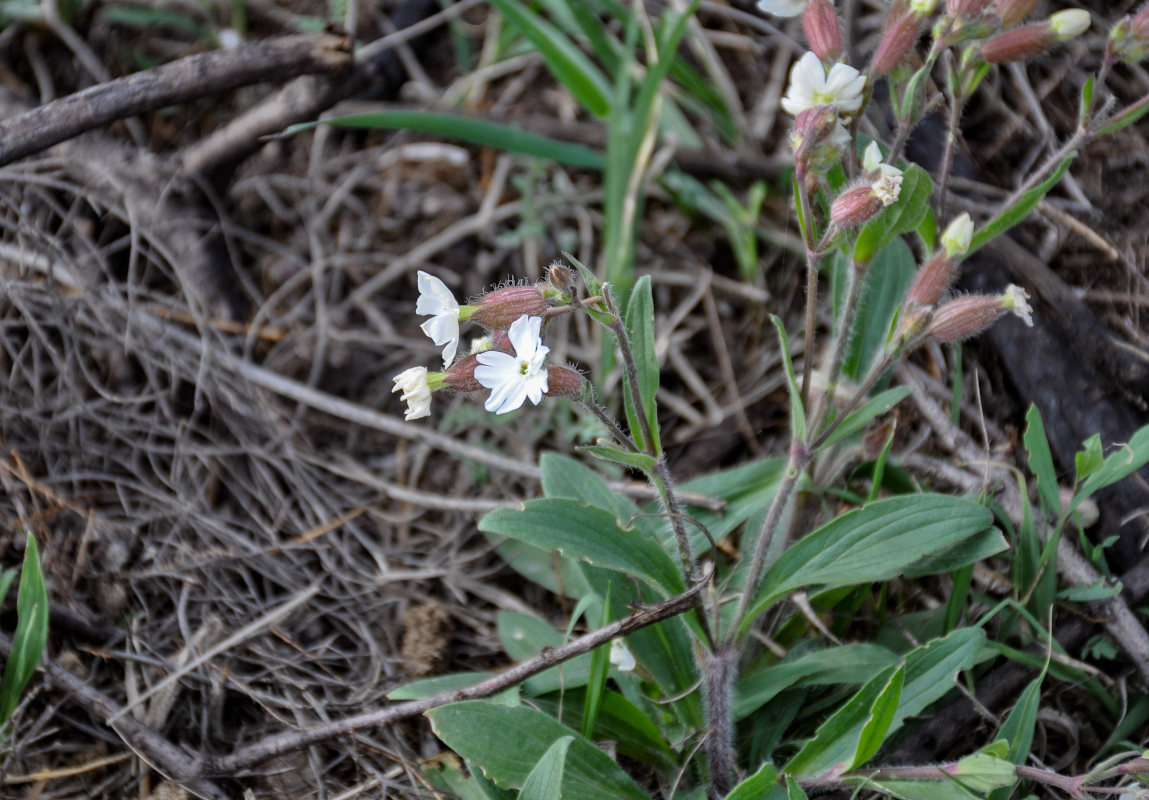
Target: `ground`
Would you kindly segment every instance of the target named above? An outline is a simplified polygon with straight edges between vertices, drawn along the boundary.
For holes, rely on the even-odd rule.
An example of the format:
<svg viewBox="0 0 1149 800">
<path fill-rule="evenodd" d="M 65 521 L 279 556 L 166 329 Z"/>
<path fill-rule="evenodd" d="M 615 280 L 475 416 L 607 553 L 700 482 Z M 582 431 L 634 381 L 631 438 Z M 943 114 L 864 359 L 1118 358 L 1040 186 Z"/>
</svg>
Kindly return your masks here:
<svg viewBox="0 0 1149 800">
<path fill-rule="evenodd" d="M 53 609 L 46 665 L 18 711 L 4 769 L 5 797 L 186 798 L 178 783 L 231 797 L 429 797 L 421 765 L 443 749 L 421 718 L 361 730 L 199 778 L 188 753 L 223 758 L 275 735 L 387 706 L 387 692 L 418 676 L 507 665 L 494 622 L 501 609 L 541 615 L 564 629 L 569 604 L 511 571 L 476 525 L 484 512 L 537 495 L 540 453 L 575 454 L 598 430 L 562 400 L 494 418 L 475 396 L 435 394 L 432 417 L 406 423 L 391 378 L 412 365 L 435 365 L 438 350 L 418 331 L 416 270 L 437 274 L 460 299 L 509 282 L 537 281 L 565 251 L 593 267 L 605 245 L 602 173 L 425 132 L 323 127 L 272 137 L 323 113 L 395 108 L 455 111 L 601 151 L 608 136 L 484 2 L 297 3 L 9 5 L 0 10 L 0 116 L 11 121 L 32 107 L 137 71 L 218 50 L 232 36 L 268 41 L 310 30 L 298 51 L 269 52 L 257 78 L 216 86 L 208 70 L 173 73 L 166 80 L 189 91 L 33 148 L 0 169 L 0 438 L 0 556 L 17 565 L 27 530 L 39 539 Z M 789 404 L 771 313 L 800 331 L 806 284 L 787 177 L 789 119 L 777 106 L 802 36 L 799 26 L 760 16 L 748 2 L 703 3 L 683 54 L 731 112 L 725 120 L 695 99 L 679 104 L 700 148 L 658 142 L 654 171 L 698 182 L 685 190 L 651 178 L 636 230 L 635 271 L 653 280 L 664 431 L 672 470 L 681 481 L 785 450 Z M 898 377 L 919 389 L 899 410 L 895 451 L 919 481 L 965 490 L 945 467 L 962 462 L 964 441 L 1020 464 L 1020 431 L 1031 402 L 1041 408 L 1061 471 L 1092 432 L 1112 446 L 1146 422 L 1146 259 L 1149 254 L 1149 129 L 1143 121 L 1083 147 L 1065 179 L 1007 245 L 968 263 L 963 291 L 1027 285 L 1038 312 L 1034 331 L 1012 322 L 960 351 L 965 401 L 949 426 L 954 349 L 927 347 Z M 996 69 L 965 111 L 949 203 L 981 216 L 1074 132 L 1081 87 L 1100 62 L 1107 30 L 1132 4 L 1092 2 L 1092 31 L 1026 65 Z M 1112 565 L 1134 606 L 1145 601 L 1145 484 L 1138 479 L 1102 501 L 1094 541 L 1114 536 Z M 1069 690 L 1042 723 L 1041 756 L 1056 769 L 1079 770 L 1110 734 Z M 698 197 L 718 180 L 744 203 L 755 180 L 767 188 L 750 265 Z M 582 317 L 558 320 L 550 357 L 597 376 L 602 340 Z M 1136 658 L 1093 648 L 1099 629 L 1083 623 L 1066 633 L 1073 655 L 1096 665 L 1108 686 L 1136 686 Z M 952 754 L 977 719 L 954 707 L 946 735 L 920 741 L 905 757 L 932 762 Z M 1119 65 L 1106 84 L 1118 109 L 1149 94 L 1143 67 Z M 934 171 L 946 132 L 939 111 L 908 146 L 911 157 Z M 429 18 L 426 30 L 352 66 L 348 49 Z M 861 53 L 879 36 L 875 3 L 844 3 Z M 899 587 L 906 609 L 945 601 L 945 582 L 924 580 Z M 993 672 L 988 711 L 1001 714 L 1019 685 Z M 1009 593 L 992 561 L 975 578 L 989 595 Z M 873 621 L 861 613 L 850 633 L 866 636 Z M 34 140 L 51 127 L 41 121 L 21 133 Z M 109 726 L 109 703 L 131 710 Z M 617 372 L 599 387 L 610 405 Z M 0 151 L 18 138 L 3 128 Z M 880 111 L 868 123 L 886 136 Z"/>
</svg>

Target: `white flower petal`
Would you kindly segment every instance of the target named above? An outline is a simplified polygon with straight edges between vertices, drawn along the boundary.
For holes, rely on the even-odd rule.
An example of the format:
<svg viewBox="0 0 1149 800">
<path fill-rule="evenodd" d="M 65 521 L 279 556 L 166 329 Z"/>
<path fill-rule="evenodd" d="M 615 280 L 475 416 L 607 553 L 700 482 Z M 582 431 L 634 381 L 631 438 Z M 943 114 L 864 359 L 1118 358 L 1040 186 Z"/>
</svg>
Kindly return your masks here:
<svg viewBox="0 0 1149 800">
<path fill-rule="evenodd" d="M 866 77 L 849 65 L 837 63 L 831 69 L 824 82 L 824 91 L 833 98 L 833 102 L 842 113 L 852 114 L 857 112 L 860 108 L 862 103 L 862 96 L 866 83 Z"/>
<path fill-rule="evenodd" d="M 802 14 L 808 1 L 806 0 L 760 0 L 757 4 L 758 11 L 778 17 L 789 18 Z"/>
<path fill-rule="evenodd" d="M 541 344 L 540 334 L 542 318 L 523 316 L 512 323 L 507 333 L 515 352 L 513 356 L 507 353 L 492 351 L 480 353 L 475 357 L 479 363 L 474 372 L 475 379 L 483 386 L 490 389 L 491 393 L 484 404 L 486 410 L 500 414 L 518 409 L 528 397 L 537 406 L 548 387 L 548 375 L 543 363 L 550 349 Z"/>
<path fill-rule="evenodd" d="M 450 291 L 440 279 L 420 270 L 417 275 L 420 294 L 416 306 L 416 313 L 433 315 L 431 319 L 424 322 L 420 327 L 438 346 L 445 346 L 443 352 L 444 366 L 449 366 L 455 357 L 459 343 L 459 305 Z"/>
<path fill-rule="evenodd" d="M 406 370 L 393 378 L 394 386 L 392 392 L 402 392 L 399 399 L 409 405 L 404 418 L 408 421 L 429 416 L 430 412 L 431 391 L 428 382 L 428 370 L 423 367 L 416 367 Z"/>
<path fill-rule="evenodd" d="M 621 671 L 626 672 L 633 671 L 637 665 L 635 658 L 623 639 L 617 638 L 612 640 L 609 652 L 609 662 L 614 665 Z"/>
<path fill-rule="evenodd" d="M 864 151 L 862 162 L 863 169 L 867 172 L 871 172 L 878 169 L 883 160 L 883 156 L 879 146 L 876 141 L 871 141 L 867 146 Z"/>
</svg>

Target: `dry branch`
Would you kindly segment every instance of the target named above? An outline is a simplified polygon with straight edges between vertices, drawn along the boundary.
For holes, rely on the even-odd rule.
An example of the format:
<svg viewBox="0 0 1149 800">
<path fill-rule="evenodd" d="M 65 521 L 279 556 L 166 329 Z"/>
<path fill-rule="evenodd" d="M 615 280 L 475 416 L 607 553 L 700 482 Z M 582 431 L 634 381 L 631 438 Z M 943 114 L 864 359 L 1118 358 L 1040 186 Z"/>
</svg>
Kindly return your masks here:
<svg viewBox="0 0 1149 800">
<path fill-rule="evenodd" d="M 237 48 L 193 55 L 168 64 L 107 82 L 39 106 L 17 117 L 0 122 L 0 166 L 35 153 L 116 120 L 272 79 L 281 80 L 311 73 L 336 73 L 347 68 L 352 62 L 349 40 L 345 37 L 324 34 L 286 37 L 242 44 Z"/>
<path fill-rule="evenodd" d="M 656 604 L 636 608 L 631 615 L 558 647 L 545 649 L 537 655 L 485 680 L 463 689 L 445 691 L 425 699 L 409 701 L 300 731 L 279 734 L 239 749 L 229 756 L 208 760 L 203 775 L 232 775 L 276 756 L 299 750 L 322 741 L 410 718 L 447 704 L 490 696 L 511 687 L 548 668 L 590 651 L 611 640 L 688 611 L 696 606 L 696 596 L 709 581 L 708 575 L 685 592 Z"/>
</svg>

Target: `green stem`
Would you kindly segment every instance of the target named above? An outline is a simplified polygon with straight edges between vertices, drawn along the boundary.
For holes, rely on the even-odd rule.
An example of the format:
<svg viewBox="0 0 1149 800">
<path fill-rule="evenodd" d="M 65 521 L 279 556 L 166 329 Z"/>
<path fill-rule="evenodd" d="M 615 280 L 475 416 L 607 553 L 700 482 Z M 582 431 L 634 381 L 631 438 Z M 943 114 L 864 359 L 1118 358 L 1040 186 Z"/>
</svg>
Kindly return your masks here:
<svg viewBox="0 0 1149 800">
<path fill-rule="evenodd" d="M 838 378 L 844 361 L 865 281 L 865 267 L 853 262 L 847 272 L 847 289 L 839 326 L 831 350 L 828 370 L 825 374 L 827 385 L 814 410 L 808 423 L 808 429 L 812 434 L 816 433 L 837 390 Z"/>
</svg>

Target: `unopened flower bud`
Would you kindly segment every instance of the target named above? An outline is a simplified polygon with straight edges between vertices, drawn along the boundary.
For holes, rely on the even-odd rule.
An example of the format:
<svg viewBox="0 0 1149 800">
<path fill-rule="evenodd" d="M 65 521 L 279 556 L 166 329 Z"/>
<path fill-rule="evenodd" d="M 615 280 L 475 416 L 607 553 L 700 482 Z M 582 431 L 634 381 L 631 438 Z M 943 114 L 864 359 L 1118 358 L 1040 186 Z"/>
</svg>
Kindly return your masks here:
<svg viewBox="0 0 1149 800">
<path fill-rule="evenodd" d="M 968 213 L 964 212 L 948 224 L 941 237 L 941 244 L 947 256 L 951 258 L 960 258 L 967 253 L 971 244 L 973 231 L 973 223 Z"/>
<path fill-rule="evenodd" d="M 1145 4 L 1133 17 L 1127 16 L 1118 22 L 1110 31 L 1108 48 L 1116 59 L 1130 63 L 1137 63 L 1149 56 L 1149 4 Z"/>
<path fill-rule="evenodd" d="M 470 354 L 457 362 L 445 372 L 442 385 L 463 393 L 478 391 L 484 387 L 474 378 L 474 370 L 479 364 L 476 354 Z"/>
<path fill-rule="evenodd" d="M 982 47 L 982 56 L 989 63 L 1000 64 L 1023 60 L 1039 55 L 1059 41 L 1047 21 L 1019 27 L 1000 33 L 986 40 Z"/>
<path fill-rule="evenodd" d="M 796 169 L 800 178 L 808 173 L 823 172 L 838 162 L 845 147 L 849 144 L 850 138 L 848 132 L 840 122 L 834 106 L 826 105 L 804 110 L 797 115 L 791 135 L 791 145 L 794 151 Z"/>
<path fill-rule="evenodd" d="M 547 282 L 562 294 L 569 294 L 571 288 L 573 283 L 573 273 L 571 269 L 563 264 L 556 261 L 548 266 L 547 273 Z"/>
<path fill-rule="evenodd" d="M 895 202 L 899 196 L 903 177 L 895 174 L 879 176 L 874 182 L 856 185 L 843 191 L 832 203 L 830 213 L 831 222 L 839 228 L 847 229 L 860 226 L 877 214 L 882 208 Z"/>
<path fill-rule="evenodd" d="M 1052 14 L 1048 21 L 1051 30 L 1059 42 L 1064 42 L 1077 37 L 1084 33 L 1091 26 L 1091 18 L 1089 12 L 1081 9 L 1067 9 Z"/>
<path fill-rule="evenodd" d="M 582 374 L 571 368 L 555 365 L 548 365 L 546 368 L 548 381 L 547 388 L 544 394 L 548 397 L 578 397 L 582 392 L 584 381 Z"/>
<path fill-rule="evenodd" d="M 866 184 L 852 187 L 841 193 L 833 202 L 831 206 L 830 217 L 832 223 L 838 227 L 846 229 L 858 227 L 866 222 L 878 213 L 883 207 L 883 203 L 874 193 L 870 185 Z"/>
<path fill-rule="evenodd" d="M 884 34 L 872 57 L 871 67 L 877 75 L 887 76 L 905 60 L 916 40 L 919 32 L 921 16 L 914 10 L 910 8 L 893 21 Z"/>
<path fill-rule="evenodd" d="M 948 256 L 944 250 L 933 256 L 917 273 L 906 297 L 906 307 L 927 307 L 936 305 L 951 285 L 955 277 L 957 262 L 953 257 Z"/>
<path fill-rule="evenodd" d="M 996 0 L 996 11 L 1004 26 L 1010 26 L 1015 24 L 1031 13 L 1037 4 L 1037 0 Z"/>
<path fill-rule="evenodd" d="M 809 0 L 803 14 L 803 28 L 811 50 L 824 62 L 836 61 L 844 52 L 839 19 L 836 11 L 830 0 Z"/>
<path fill-rule="evenodd" d="M 953 17 L 970 18 L 974 18 L 980 16 L 990 4 L 990 0 L 947 0 L 945 8 L 948 15 Z"/>
<path fill-rule="evenodd" d="M 491 329 L 506 330 L 514 322 L 522 316 L 535 317 L 543 317 L 547 306 L 542 292 L 535 286 L 508 286 L 488 293 L 479 300 L 470 316 L 471 320 Z"/>
<path fill-rule="evenodd" d="M 937 0 L 910 0 L 910 8 L 921 17 L 927 16 L 933 13 L 937 5 Z"/>
<path fill-rule="evenodd" d="M 984 331 L 1005 312 L 1013 312 L 1028 325 L 1032 326 L 1031 310 L 1027 302 L 1028 296 L 1020 287 L 1010 285 L 1001 296 L 971 295 L 954 299 L 938 308 L 930 323 L 928 334 L 940 342 L 950 342 L 963 340 Z"/>
</svg>

